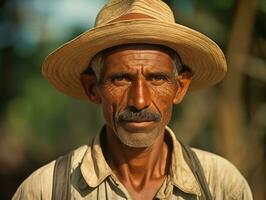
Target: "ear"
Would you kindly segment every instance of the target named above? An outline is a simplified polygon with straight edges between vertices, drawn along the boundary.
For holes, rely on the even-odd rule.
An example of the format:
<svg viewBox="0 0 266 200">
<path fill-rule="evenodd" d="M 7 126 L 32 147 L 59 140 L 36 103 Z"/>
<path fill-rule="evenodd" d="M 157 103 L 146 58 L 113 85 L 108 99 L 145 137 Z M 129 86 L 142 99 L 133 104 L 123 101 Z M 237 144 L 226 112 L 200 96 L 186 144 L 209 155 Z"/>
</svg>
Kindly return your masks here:
<svg viewBox="0 0 266 200">
<path fill-rule="evenodd" d="M 97 84 L 97 80 L 95 75 L 93 74 L 86 74 L 82 73 L 80 77 L 80 80 L 87 95 L 90 101 L 96 104 L 101 104 L 101 98 L 98 89 Z"/>
<path fill-rule="evenodd" d="M 174 104 L 180 104 L 188 90 L 190 84 L 192 79 L 192 72 L 188 71 L 185 71 L 183 72 L 179 75 L 176 76 L 176 80 L 178 85 L 178 89 L 177 90 L 176 95 L 173 101 Z"/>
</svg>

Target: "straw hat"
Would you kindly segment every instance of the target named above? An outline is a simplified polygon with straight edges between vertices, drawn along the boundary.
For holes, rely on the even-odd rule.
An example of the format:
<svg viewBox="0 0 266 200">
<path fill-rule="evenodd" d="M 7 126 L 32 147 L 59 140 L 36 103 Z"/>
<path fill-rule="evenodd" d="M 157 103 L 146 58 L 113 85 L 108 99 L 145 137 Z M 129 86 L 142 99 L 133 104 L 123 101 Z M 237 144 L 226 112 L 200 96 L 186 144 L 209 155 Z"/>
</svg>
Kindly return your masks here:
<svg viewBox="0 0 266 200">
<path fill-rule="evenodd" d="M 43 74 L 57 89 L 66 94 L 75 98 L 82 99 L 88 99 L 80 82 L 80 74 L 88 67 L 93 56 L 104 49 L 123 44 L 136 43 L 158 44 L 170 47 L 179 54 L 184 64 L 192 70 L 193 76 L 189 91 L 199 90 L 205 88 L 218 82 L 224 77 L 227 68 L 225 58 L 223 53 L 217 45 L 217 44 L 202 34 L 189 28 L 176 23 L 171 9 L 161 0 L 111 0 L 102 8 L 97 17 L 95 27 L 89 30 L 58 48 L 45 59 L 42 70 Z M 133 19 L 127 17 L 138 12 L 137 18 Z"/>
</svg>

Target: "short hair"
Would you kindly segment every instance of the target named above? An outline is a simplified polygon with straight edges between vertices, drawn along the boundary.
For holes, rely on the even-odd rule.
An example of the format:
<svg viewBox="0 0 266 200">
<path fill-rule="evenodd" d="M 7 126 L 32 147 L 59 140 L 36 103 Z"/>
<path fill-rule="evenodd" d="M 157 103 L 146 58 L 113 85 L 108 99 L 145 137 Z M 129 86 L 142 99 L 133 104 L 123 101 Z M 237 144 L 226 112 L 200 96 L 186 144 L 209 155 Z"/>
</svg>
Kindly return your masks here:
<svg viewBox="0 0 266 200">
<path fill-rule="evenodd" d="M 101 51 L 94 56 L 91 61 L 88 68 L 83 72 L 89 74 L 94 73 L 98 82 L 100 83 L 102 70 L 104 66 L 105 59 L 107 52 L 109 52 L 111 48 Z M 173 61 L 175 75 L 177 75 L 183 71 L 185 68 L 186 70 L 188 69 L 182 62 L 181 58 L 177 52 L 168 47 L 159 45 L 155 45 L 158 46 L 159 46 L 169 53 Z M 112 49 L 114 48 L 116 47 L 112 47 Z"/>
</svg>

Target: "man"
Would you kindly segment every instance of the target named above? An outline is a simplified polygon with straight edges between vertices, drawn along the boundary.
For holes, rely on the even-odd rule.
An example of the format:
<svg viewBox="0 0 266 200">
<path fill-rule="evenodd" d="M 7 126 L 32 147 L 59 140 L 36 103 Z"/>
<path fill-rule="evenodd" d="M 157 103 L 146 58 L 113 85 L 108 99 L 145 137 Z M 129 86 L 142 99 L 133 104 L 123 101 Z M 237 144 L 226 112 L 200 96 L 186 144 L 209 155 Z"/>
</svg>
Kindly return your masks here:
<svg viewBox="0 0 266 200">
<path fill-rule="evenodd" d="M 245 179 L 231 163 L 216 155 L 196 149 L 191 150 L 183 145 L 176 139 L 174 134 L 167 126 L 171 118 L 173 104 L 179 104 L 185 95 L 189 91 L 205 88 L 216 83 L 222 79 L 226 71 L 226 65 L 223 53 L 215 43 L 200 33 L 175 23 L 172 11 L 166 4 L 159 0 L 112 0 L 99 12 L 95 28 L 86 32 L 58 49 L 48 56 L 43 65 L 43 74 L 55 87 L 66 94 L 79 99 L 88 99 L 93 103 L 101 105 L 106 124 L 95 137 L 91 145 L 85 145 L 37 170 L 19 187 L 13 199 L 133 199 L 137 200 L 164 199 L 252 199 L 251 192 Z"/>
</svg>

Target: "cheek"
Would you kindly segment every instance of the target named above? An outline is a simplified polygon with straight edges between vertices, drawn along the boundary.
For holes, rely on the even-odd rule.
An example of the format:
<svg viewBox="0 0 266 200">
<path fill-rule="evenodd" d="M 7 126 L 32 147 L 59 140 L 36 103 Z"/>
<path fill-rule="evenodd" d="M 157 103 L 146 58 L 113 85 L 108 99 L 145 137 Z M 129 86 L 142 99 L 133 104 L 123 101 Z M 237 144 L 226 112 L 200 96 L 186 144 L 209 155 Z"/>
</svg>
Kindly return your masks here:
<svg viewBox="0 0 266 200">
<path fill-rule="evenodd" d="M 165 120 L 170 118 L 171 116 L 173 104 L 173 101 L 175 97 L 176 89 L 172 85 L 166 84 L 164 86 L 160 87 L 153 87 L 151 91 L 152 100 L 155 105 Z"/>
<path fill-rule="evenodd" d="M 113 87 L 108 85 L 104 85 L 101 90 L 102 104 L 104 116 L 107 122 L 112 123 L 114 115 L 115 117 L 119 111 L 124 104 L 123 103 L 125 99 L 125 89 L 121 88 Z"/>
</svg>

